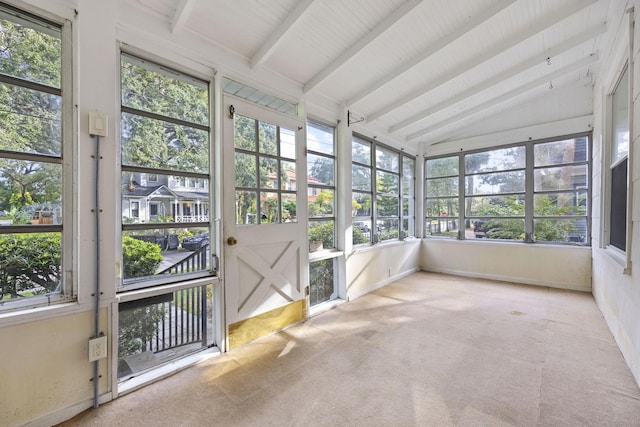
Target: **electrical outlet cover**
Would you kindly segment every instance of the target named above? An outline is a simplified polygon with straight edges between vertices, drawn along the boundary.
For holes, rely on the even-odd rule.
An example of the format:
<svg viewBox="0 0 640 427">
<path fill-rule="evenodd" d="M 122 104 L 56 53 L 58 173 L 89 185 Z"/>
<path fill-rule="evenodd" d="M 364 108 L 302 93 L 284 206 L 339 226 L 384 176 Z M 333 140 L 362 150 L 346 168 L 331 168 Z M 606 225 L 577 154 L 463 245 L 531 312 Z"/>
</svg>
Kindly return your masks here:
<svg viewBox="0 0 640 427">
<path fill-rule="evenodd" d="M 89 361 L 94 361 L 106 358 L 107 354 L 107 336 L 101 336 L 96 338 L 90 339 L 89 344 Z"/>
</svg>

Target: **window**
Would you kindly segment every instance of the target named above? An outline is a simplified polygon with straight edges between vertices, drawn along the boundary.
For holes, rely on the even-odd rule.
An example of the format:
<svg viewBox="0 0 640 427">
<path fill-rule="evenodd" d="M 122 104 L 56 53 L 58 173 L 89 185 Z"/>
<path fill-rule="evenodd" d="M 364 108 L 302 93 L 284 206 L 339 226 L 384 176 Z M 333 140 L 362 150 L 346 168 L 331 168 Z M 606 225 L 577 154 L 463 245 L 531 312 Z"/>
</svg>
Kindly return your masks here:
<svg viewBox="0 0 640 427">
<path fill-rule="evenodd" d="M 590 143 L 588 135 L 531 142 L 504 147 L 425 160 L 425 235 L 472 239 L 495 239 L 530 242 L 549 242 L 583 244 L 590 244 L 589 228 L 590 160 Z"/>
<path fill-rule="evenodd" d="M 287 129 L 237 114 L 234 121 L 235 131 L 235 153 L 236 223 L 240 225 L 253 224 L 297 222 L 295 132 Z"/>
<path fill-rule="evenodd" d="M 63 44 L 63 34 L 70 32 L 68 24 L 59 25 L 0 3 L 0 102 L 2 106 L 0 113 L 0 208 L 0 258 L 2 265 L 2 279 L 0 283 L 0 308 L 11 308 L 47 304 L 72 297 L 72 284 L 63 280 L 63 266 L 71 260 L 72 235 L 67 227 L 71 223 L 69 190 L 70 170 L 63 169 L 63 153 L 70 154 L 70 126 L 64 125 L 71 117 L 70 75 L 63 64 L 70 64 L 69 46 Z"/>
<path fill-rule="evenodd" d="M 373 243 L 395 239 L 403 238 L 413 232 L 414 228 L 413 219 L 414 187 L 413 183 L 415 160 L 377 142 L 367 140 L 361 137 L 354 137 L 352 141 L 352 196 L 353 244 Z"/>
<path fill-rule="evenodd" d="M 307 168 L 309 233 L 310 251 L 335 248 L 335 207 L 334 203 L 335 197 L 335 154 L 334 129 L 317 123 L 309 122 L 307 126 Z"/>
<path fill-rule="evenodd" d="M 628 189 L 629 128 L 629 75 L 627 67 L 623 73 L 611 97 L 612 110 L 611 123 L 612 132 L 610 138 L 611 143 L 610 188 L 609 243 L 613 246 L 623 251 L 627 250 L 627 225 Z"/>
<path fill-rule="evenodd" d="M 425 236 L 457 237 L 459 226 L 459 155 L 447 157 L 427 159 L 425 163 L 425 192 L 426 196 L 425 203 Z"/>
<path fill-rule="evenodd" d="M 138 201 L 132 201 L 130 202 L 131 210 L 131 217 L 134 218 L 139 218 L 139 207 L 140 205 Z"/>
<path fill-rule="evenodd" d="M 123 53 L 121 57 L 121 133 L 122 185 L 121 194 L 123 211 L 134 200 L 144 199 L 137 213 L 122 222 L 123 288 L 130 289 L 175 281 L 177 277 L 186 278 L 205 276 L 212 273 L 209 233 L 210 225 L 208 216 L 193 216 L 191 206 L 199 206 L 201 211 L 208 211 L 210 202 L 209 125 L 209 83 L 152 62 Z M 195 190 L 184 185 L 195 180 L 203 181 L 203 188 Z"/>
</svg>

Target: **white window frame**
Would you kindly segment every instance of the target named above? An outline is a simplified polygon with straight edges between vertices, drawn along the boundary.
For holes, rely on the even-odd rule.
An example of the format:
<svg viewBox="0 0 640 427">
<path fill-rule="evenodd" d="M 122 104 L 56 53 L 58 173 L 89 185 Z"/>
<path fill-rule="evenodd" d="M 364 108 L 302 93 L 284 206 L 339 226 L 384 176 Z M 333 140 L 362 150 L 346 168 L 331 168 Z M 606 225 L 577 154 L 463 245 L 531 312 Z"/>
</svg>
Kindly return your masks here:
<svg viewBox="0 0 640 427">
<path fill-rule="evenodd" d="M 606 104 L 604 122 L 604 137 L 602 160 L 603 179 L 602 194 L 602 212 L 603 224 L 601 236 L 602 246 L 615 261 L 622 266 L 624 274 L 631 274 L 632 233 L 633 227 L 632 218 L 633 196 L 633 160 L 634 156 L 633 131 L 633 84 L 634 80 L 633 71 L 633 61 L 629 61 L 629 55 L 625 55 L 623 63 L 619 68 L 614 80 L 609 89 L 605 100 Z M 627 163 L 626 237 L 625 250 L 620 249 L 610 243 L 611 225 L 611 198 L 612 170 L 626 159 Z M 628 89 L 627 93 L 628 107 L 629 141 L 628 153 L 613 161 L 613 97 L 626 71 L 628 79 Z"/>
<path fill-rule="evenodd" d="M 15 22 L 26 21 L 41 21 L 43 25 L 52 24 L 60 28 L 61 52 L 61 77 L 60 86 L 62 103 L 61 112 L 62 118 L 61 153 L 60 157 L 62 169 L 62 206 L 64 214 L 64 225 L 61 231 L 61 268 L 62 274 L 59 292 L 44 295 L 40 295 L 10 300 L 0 305 L 0 313 L 24 309 L 40 309 L 60 303 L 77 301 L 78 287 L 76 276 L 67 272 L 77 271 L 77 262 L 76 240 L 73 231 L 77 229 L 77 217 L 74 210 L 75 202 L 72 183 L 77 181 L 76 177 L 78 173 L 76 154 L 77 138 L 76 131 L 77 125 L 74 115 L 73 68 L 74 70 L 73 35 L 71 21 L 51 14 L 3 4 L 6 8 L 6 18 Z M 11 10 L 20 16 L 12 15 Z"/>
</svg>

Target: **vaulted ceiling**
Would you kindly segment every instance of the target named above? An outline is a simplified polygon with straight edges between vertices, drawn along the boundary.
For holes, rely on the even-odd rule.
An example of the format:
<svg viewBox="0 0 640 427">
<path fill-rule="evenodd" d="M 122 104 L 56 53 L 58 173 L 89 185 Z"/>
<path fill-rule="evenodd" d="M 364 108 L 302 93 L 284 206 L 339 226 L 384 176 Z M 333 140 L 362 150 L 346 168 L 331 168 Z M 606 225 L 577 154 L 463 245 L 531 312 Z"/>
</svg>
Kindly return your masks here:
<svg viewBox="0 0 640 427">
<path fill-rule="evenodd" d="M 387 136 L 402 145 L 436 145 L 451 139 L 588 116 L 592 113 L 592 85 L 609 46 L 607 16 L 611 2 L 622 0 L 261 0 L 125 0 L 139 12 L 157 21 L 175 35 L 187 35 L 212 48 L 212 56 L 229 56 L 227 71 L 247 80 L 264 81 L 264 76 L 271 76 L 274 91 L 282 81 L 298 91 L 288 96 L 304 99 L 310 112 L 316 107 L 331 110 L 330 106 L 343 106 L 351 112 L 351 120 Z"/>
</svg>

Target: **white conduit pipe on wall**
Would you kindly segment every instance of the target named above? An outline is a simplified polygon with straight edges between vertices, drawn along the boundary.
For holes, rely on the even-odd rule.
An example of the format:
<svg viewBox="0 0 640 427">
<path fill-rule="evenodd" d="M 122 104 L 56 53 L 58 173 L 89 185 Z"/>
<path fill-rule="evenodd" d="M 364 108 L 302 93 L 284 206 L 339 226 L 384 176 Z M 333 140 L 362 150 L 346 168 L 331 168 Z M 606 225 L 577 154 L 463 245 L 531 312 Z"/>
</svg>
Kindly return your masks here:
<svg viewBox="0 0 640 427">
<path fill-rule="evenodd" d="M 96 252 L 95 257 L 95 291 L 94 328 L 94 338 L 98 338 L 99 334 L 99 320 L 100 298 L 100 276 L 99 272 L 100 260 L 100 223 L 99 219 L 100 215 L 99 200 L 99 186 L 100 140 L 100 135 L 95 135 L 96 140 L 95 157 L 95 204 L 94 208 L 95 224 L 95 237 L 96 241 L 95 248 Z M 93 370 L 94 401 L 93 406 L 95 410 L 99 407 L 99 360 L 95 360 Z"/>
</svg>

